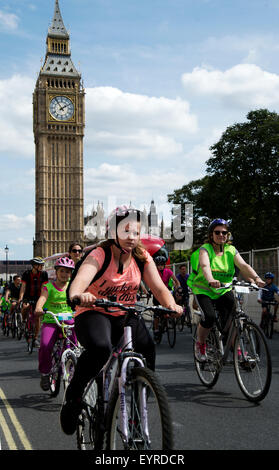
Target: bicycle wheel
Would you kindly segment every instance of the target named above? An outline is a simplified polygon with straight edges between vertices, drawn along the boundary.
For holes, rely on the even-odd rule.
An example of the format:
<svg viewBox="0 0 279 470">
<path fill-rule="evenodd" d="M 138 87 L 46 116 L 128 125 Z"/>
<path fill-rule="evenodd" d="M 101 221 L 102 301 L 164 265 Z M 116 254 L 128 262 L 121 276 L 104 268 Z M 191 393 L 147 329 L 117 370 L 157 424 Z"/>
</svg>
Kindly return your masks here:
<svg viewBox="0 0 279 470">
<path fill-rule="evenodd" d="M 159 318 L 158 328 L 158 332 L 157 330 L 155 335 L 154 333 L 154 329 L 153 332 L 153 337 L 154 341 L 156 344 L 160 344 L 161 342 L 164 331 L 164 319 Z"/>
<path fill-rule="evenodd" d="M 124 449 L 127 450 L 148 450 L 152 449 L 161 450 L 173 449 L 173 439 L 172 422 L 167 397 L 163 388 L 159 383 L 157 376 L 150 370 L 146 368 L 132 368 L 131 375 L 127 381 L 125 391 L 126 411 L 128 415 L 128 439 L 126 443 L 121 431 L 120 422 L 122 413 L 118 388 L 115 388 L 110 401 L 107 416 L 107 435 L 106 450 L 112 450 Z"/>
<path fill-rule="evenodd" d="M 192 334 L 192 317 L 190 308 L 187 308 L 186 311 L 186 324 Z"/>
<path fill-rule="evenodd" d="M 173 318 L 169 318 L 166 320 L 167 328 L 167 334 L 169 346 L 172 348 L 175 346 L 176 340 L 176 320 Z"/>
<path fill-rule="evenodd" d="M 10 325 L 11 330 L 12 338 L 15 338 L 16 334 L 16 326 L 15 313 L 13 313 L 11 320 L 11 327 Z"/>
<path fill-rule="evenodd" d="M 56 344 L 53 349 L 52 358 L 52 363 L 51 370 L 49 376 L 50 389 L 50 393 L 52 397 L 56 397 L 59 393 L 60 389 L 62 371 L 61 368 L 61 350 L 60 343 Z"/>
<path fill-rule="evenodd" d="M 76 432 L 77 442 L 77 446 L 78 450 L 101 450 L 103 446 L 104 430 L 101 430 L 101 426 L 98 419 L 99 415 L 98 400 L 98 388 L 97 384 L 94 379 L 89 386 L 85 395 L 84 400 L 83 407 L 78 419 L 77 427 Z"/>
<path fill-rule="evenodd" d="M 27 344 L 27 350 L 29 354 L 32 354 L 34 346 L 35 330 L 35 328 L 29 320 L 26 336 Z"/>
<path fill-rule="evenodd" d="M 200 362 L 196 356 L 197 331 L 197 326 L 194 333 L 193 346 L 194 362 L 197 374 L 202 384 L 209 388 L 213 387 L 216 383 L 218 379 L 220 372 L 220 364 L 219 341 L 218 334 L 214 327 L 209 332 L 206 342 L 206 346 L 207 360 Z"/>
<path fill-rule="evenodd" d="M 273 315 L 271 314 L 269 314 L 267 320 L 267 333 L 266 335 L 268 339 L 272 339 L 274 326 L 273 319 Z"/>
<path fill-rule="evenodd" d="M 184 328 L 185 318 L 185 314 L 183 311 L 183 314 L 177 319 L 177 323 L 178 331 L 181 332 L 182 332 Z"/>
<path fill-rule="evenodd" d="M 74 352 L 69 349 L 67 352 L 65 359 L 64 366 L 64 376 L 63 378 L 64 390 L 66 390 L 73 376 L 75 368 L 77 361 L 77 359 L 74 353 Z"/>
<path fill-rule="evenodd" d="M 4 337 L 6 334 L 8 337 L 8 327 L 7 316 L 8 315 L 4 314 L 3 319 L 2 328 Z"/>
<path fill-rule="evenodd" d="M 23 327 L 22 318 L 21 314 L 17 314 L 17 328 L 16 333 L 18 341 L 19 340 L 21 340 L 23 333 Z"/>
<path fill-rule="evenodd" d="M 236 337 L 234 348 L 234 365 L 236 378 L 239 386 L 242 392 L 249 401 L 258 402 L 262 400 L 267 394 L 269 390 L 271 381 L 272 371 L 271 359 L 270 354 L 265 337 L 260 328 L 251 321 L 247 321 L 242 331 Z"/>
</svg>

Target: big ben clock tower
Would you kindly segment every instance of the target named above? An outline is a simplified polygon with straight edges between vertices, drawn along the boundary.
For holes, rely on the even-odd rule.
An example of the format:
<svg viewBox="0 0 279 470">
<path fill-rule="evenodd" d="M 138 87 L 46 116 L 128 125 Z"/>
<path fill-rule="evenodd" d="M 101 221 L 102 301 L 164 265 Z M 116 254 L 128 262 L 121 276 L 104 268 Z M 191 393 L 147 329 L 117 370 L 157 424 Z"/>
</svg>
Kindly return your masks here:
<svg viewBox="0 0 279 470">
<path fill-rule="evenodd" d="M 35 154 L 36 192 L 35 201 L 36 207 L 34 251 L 34 255 L 46 257 L 56 253 L 67 251 L 71 241 L 77 241 L 82 242 L 84 237 L 83 194 L 83 143 L 85 120 L 84 92 L 80 74 L 76 69 L 71 58 L 69 34 L 65 28 L 61 14 L 58 0 L 55 0 L 55 7 L 53 19 L 48 31 L 46 42 L 47 46 L 45 60 L 39 74 L 33 96 L 33 126 L 35 145 Z"/>
</svg>

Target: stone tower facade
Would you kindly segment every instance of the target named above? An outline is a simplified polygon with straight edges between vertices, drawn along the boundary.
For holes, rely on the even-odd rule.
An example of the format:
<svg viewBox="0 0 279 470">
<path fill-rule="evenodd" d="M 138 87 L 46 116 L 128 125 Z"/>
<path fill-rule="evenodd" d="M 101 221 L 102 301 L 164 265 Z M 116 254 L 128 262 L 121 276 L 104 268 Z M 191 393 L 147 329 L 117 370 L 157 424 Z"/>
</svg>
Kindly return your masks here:
<svg viewBox="0 0 279 470">
<path fill-rule="evenodd" d="M 59 5 L 59 0 L 55 0 L 55 7 L 53 19 L 48 31 L 46 42 L 47 46 L 45 60 L 38 76 L 33 96 L 33 126 L 35 145 L 35 184 L 36 188 L 35 203 L 35 228 L 34 255 L 45 257 L 68 250 L 69 244 L 73 241 L 83 242 L 84 237 L 83 182 L 83 142 L 85 122 L 85 94 L 80 74 L 72 63 L 70 48 L 70 37 L 64 25 Z"/>
</svg>

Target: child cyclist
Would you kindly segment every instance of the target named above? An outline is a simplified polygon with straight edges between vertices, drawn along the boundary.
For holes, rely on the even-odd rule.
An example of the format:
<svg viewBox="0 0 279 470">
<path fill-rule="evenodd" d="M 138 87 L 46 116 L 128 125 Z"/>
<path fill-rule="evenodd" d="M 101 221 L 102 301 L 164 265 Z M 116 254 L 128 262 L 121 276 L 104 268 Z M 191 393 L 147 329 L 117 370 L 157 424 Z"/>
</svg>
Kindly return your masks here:
<svg viewBox="0 0 279 470">
<path fill-rule="evenodd" d="M 58 259 L 55 264 L 56 276 L 56 280 L 49 282 L 43 286 L 42 292 L 37 302 L 36 306 L 35 315 L 39 317 L 43 315 L 40 343 L 40 347 L 38 356 L 39 362 L 39 369 L 41 376 L 40 386 L 46 392 L 49 388 L 49 375 L 51 368 L 51 357 L 52 351 L 60 330 L 54 319 L 50 314 L 44 313 L 44 308 L 56 314 L 61 313 L 73 313 L 70 307 L 68 306 L 66 296 L 66 291 L 70 277 L 75 266 L 74 261 L 66 257 Z M 74 343 L 76 340 L 75 333 L 72 329 L 72 337 L 71 339 Z M 74 319 L 70 320 L 64 322 L 70 324 L 74 324 Z"/>
</svg>

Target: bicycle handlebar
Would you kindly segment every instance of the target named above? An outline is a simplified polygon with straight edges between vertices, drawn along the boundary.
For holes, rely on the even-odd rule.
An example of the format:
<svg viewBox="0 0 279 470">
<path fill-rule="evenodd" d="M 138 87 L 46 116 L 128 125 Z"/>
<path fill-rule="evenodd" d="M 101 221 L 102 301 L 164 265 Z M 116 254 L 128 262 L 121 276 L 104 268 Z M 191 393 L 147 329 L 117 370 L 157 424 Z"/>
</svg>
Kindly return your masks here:
<svg viewBox="0 0 279 470">
<path fill-rule="evenodd" d="M 132 313 L 137 314 L 142 313 L 145 311 L 150 310 L 157 313 L 166 314 L 176 314 L 176 312 L 162 306 L 153 306 L 145 305 L 137 301 L 133 306 L 128 306 L 120 303 L 113 300 L 106 299 L 96 299 L 92 306 L 101 307 L 106 311 L 111 313 L 115 311 L 107 309 L 113 308 L 117 308 L 124 311 L 128 313 Z M 80 299 L 75 297 L 72 301 L 72 305 L 80 305 Z"/>
<path fill-rule="evenodd" d="M 234 279 L 232 282 L 223 284 L 224 283 L 221 283 L 221 287 L 217 288 L 216 289 L 216 290 L 226 288 L 239 286 L 242 287 L 249 287 L 250 290 L 268 290 L 258 286 L 254 283 L 247 281 L 238 281 Z"/>
<path fill-rule="evenodd" d="M 62 328 L 74 328 L 74 324 L 68 325 L 70 324 L 60 323 L 58 317 L 64 314 L 62 313 L 58 314 L 54 314 L 54 313 L 45 309 L 44 308 L 44 313 L 46 314 L 50 314 L 54 319 L 57 325 Z M 73 317 L 72 317 L 68 319 L 68 320 L 73 319 Z M 67 320 L 67 319 L 63 320 L 62 318 L 62 322 Z M 64 313 L 65 315 L 65 312 Z"/>
</svg>

